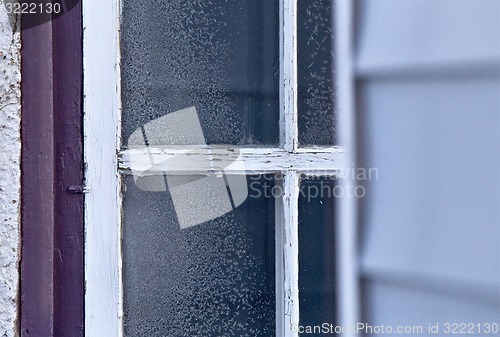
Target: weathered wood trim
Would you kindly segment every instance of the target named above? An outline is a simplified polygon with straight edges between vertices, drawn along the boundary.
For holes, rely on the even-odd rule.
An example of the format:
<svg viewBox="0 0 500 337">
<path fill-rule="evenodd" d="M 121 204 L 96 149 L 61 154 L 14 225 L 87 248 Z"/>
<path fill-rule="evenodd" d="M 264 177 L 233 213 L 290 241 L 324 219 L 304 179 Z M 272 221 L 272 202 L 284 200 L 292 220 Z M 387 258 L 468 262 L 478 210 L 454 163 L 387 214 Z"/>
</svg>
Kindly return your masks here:
<svg viewBox="0 0 500 337">
<path fill-rule="evenodd" d="M 22 64 L 22 114 L 21 119 L 22 141 L 22 164 L 21 187 L 22 202 L 21 211 L 21 234 L 22 238 L 21 261 L 21 336 L 54 336 L 54 225 L 55 221 L 54 206 L 54 191 L 55 187 L 54 174 L 55 161 L 54 144 L 53 72 L 52 47 L 52 23 L 48 22 L 44 24 L 22 32 L 21 60 Z"/>
<path fill-rule="evenodd" d="M 54 65 L 53 69 L 54 79 L 54 126 L 56 159 L 55 168 L 55 212 L 56 216 L 55 229 L 55 247 L 54 256 L 55 270 L 54 274 L 55 282 L 55 327 L 54 336 L 69 337 L 84 336 L 84 235 L 83 212 L 84 199 L 83 194 L 76 193 L 70 193 L 69 187 L 83 185 L 83 108 L 82 101 L 83 87 L 82 80 L 83 72 L 81 3 L 79 0 L 72 9 L 52 21 L 53 31 L 53 55 Z"/>
<path fill-rule="evenodd" d="M 83 196 L 79 194 L 69 194 L 68 187 L 83 184 L 82 131 L 82 86 L 81 7 L 78 2 L 72 9 L 56 19 L 22 31 L 22 235 L 20 336 L 59 336 L 64 337 L 83 336 L 84 305 L 83 292 L 84 287 L 83 272 Z"/>
<path fill-rule="evenodd" d="M 121 229 L 121 199 L 117 157 L 120 141 L 119 137 L 120 131 L 119 73 L 120 69 L 119 54 L 119 1 L 91 1 L 84 1 L 83 8 L 84 36 L 84 106 L 85 152 L 87 193 L 85 200 L 85 220 L 86 238 L 85 251 L 86 309 L 85 314 L 86 336 L 121 337 L 123 333 L 122 320 L 121 251 L 120 235 Z"/>
<path fill-rule="evenodd" d="M 298 88 L 297 75 L 297 0 L 280 0 L 280 17 L 281 21 L 280 30 L 280 117 L 280 144 L 283 149 L 290 152 L 294 152 L 298 146 L 298 128 L 297 105 Z"/>
<path fill-rule="evenodd" d="M 146 147 L 122 151 L 119 155 L 119 166 L 124 173 L 142 176 L 148 176 L 162 174 L 219 174 L 223 172 L 227 174 L 248 174 L 282 172 L 290 170 L 311 175 L 335 175 L 339 173 L 345 154 L 343 150 L 334 147 L 328 148 L 304 149 L 298 153 L 294 153 L 274 148 L 233 148 L 211 147 L 186 147 L 182 148 L 166 147 L 158 148 Z"/>
<path fill-rule="evenodd" d="M 299 290 L 298 286 L 299 264 L 298 260 L 299 256 L 298 247 L 298 202 L 300 182 L 299 175 L 295 171 L 290 171 L 284 175 L 283 198 L 283 210 L 284 226 L 282 235 L 283 245 L 283 261 L 284 271 L 283 275 L 284 319 L 284 328 L 283 332 L 285 337 L 298 337 L 299 325 Z"/>
<path fill-rule="evenodd" d="M 276 283 L 276 336 L 285 336 L 285 279 L 284 253 L 285 241 L 284 243 L 285 228 L 284 197 L 279 198 L 275 198 L 275 245 L 276 275 L 275 274 Z M 283 179 L 276 179 L 275 182 L 278 187 L 284 192 L 284 183 Z"/>
<path fill-rule="evenodd" d="M 262 166 L 269 166 L 270 171 L 274 170 L 285 173 L 283 184 L 283 195 L 282 200 L 278 201 L 278 215 L 277 228 L 281 230 L 280 237 L 282 261 L 276 265 L 276 270 L 281 270 L 280 278 L 276 279 L 284 283 L 276 288 L 277 292 L 282 291 L 280 298 L 282 303 L 277 304 L 277 313 L 283 316 L 277 320 L 277 331 L 285 337 L 297 337 L 299 321 L 298 268 L 298 222 L 299 172 L 308 172 L 313 174 L 312 170 L 325 173 L 330 169 L 334 169 L 331 174 L 335 174 L 340 164 L 335 154 L 339 154 L 336 149 L 329 152 L 317 152 L 294 154 L 298 148 L 298 78 L 297 27 L 297 0 L 280 0 L 280 7 L 280 104 L 280 144 L 282 153 L 267 153 L 251 160 L 247 159 L 244 166 L 251 166 L 256 162 L 255 168 Z"/>
</svg>

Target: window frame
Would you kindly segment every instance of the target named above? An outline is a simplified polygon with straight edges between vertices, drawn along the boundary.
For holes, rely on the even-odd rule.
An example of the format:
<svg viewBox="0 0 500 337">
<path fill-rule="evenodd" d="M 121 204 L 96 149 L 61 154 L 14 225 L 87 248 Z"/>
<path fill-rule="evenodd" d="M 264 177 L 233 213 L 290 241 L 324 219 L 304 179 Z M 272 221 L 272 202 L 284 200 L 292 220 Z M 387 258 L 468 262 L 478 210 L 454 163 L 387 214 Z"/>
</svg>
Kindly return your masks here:
<svg viewBox="0 0 500 337">
<path fill-rule="evenodd" d="M 86 336 L 123 336 L 123 326 L 121 234 L 121 172 L 138 169 L 143 165 L 165 162 L 165 158 L 194 147 L 169 147 L 121 150 L 120 53 L 119 39 L 120 15 L 120 0 L 113 0 L 108 2 L 88 1 L 83 3 L 84 41 L 84 133 L 85 137 L 84 158 L 86 166 L 86 186 L 89 192 L 85 199 L 85 226 Z M 200 164 L 187 170 L 182 167 L 160 165 L 157 169 L 170 174 L 217 174 L 213 158 L 235 149 L 239 151 L 245 170 L 224 168 L 224 174 L 283 173 L 283 196 L 276 199 L 276 336 L 298 337 L 299 315 L 298 274 L 298 201 L 301 175 L 326 175 L 337 174 L 349 163 L 354 162 L 354 129 L 352 72 L 350 65 L 351 32 L 345 27 L 350 27 L 352 6 L 349 1 L 335 0 L 335 21 L 345 29 L 338 29 L 336 38 L 335 83 L 339 83 L 336 108 L 339 115 L 342 147 L 298 147 L 297 113 L 297 0 L 280 0 L 280 143 L 278 147 L 257 148 L 229 146 L 222 148 L 206 148 L 193 154 Z M 355 202 L 353 198 L 340 198 L 339 215 L 336 220 L 338 287 L 337 293 L 339 312 L 338 324 L 357 323 L 356 251 Z M 137 161 L 128 160 L 130 152 L 135 158 L 144 158 Z"/>
</svg>

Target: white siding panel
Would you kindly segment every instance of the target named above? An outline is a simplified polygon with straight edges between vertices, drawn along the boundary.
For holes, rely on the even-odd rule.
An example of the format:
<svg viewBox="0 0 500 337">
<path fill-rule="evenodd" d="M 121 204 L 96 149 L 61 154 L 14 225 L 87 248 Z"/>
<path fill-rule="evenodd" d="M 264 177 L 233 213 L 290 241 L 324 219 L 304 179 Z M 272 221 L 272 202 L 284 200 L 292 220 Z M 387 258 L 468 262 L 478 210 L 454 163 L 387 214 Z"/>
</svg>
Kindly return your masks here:
<svg viewBox="0 0 500 337">
<path fill-rule="evenodd" d="M 365 307 L 368 312 L 368 321 L 373 325 L 391 325 L 394 329 L 398 326 L 421 325 L 424 329 L 422 334 L 401 334 L 401 336 L 444 336 L 444 322 L 482 323 L 487 322 L 498 322 L 498 304 L 482 302 L 447 296 L 438 292 L 434 293 L 423 292 L 403 287 L 399 287 L 379 282 L 371 282 L 365 289 L 366 300 Z M 440 334 L 428 334 L 428 323 L 434 324 L 439 322 Z M 476 331 L 476 335 L 486 336 L 486 334 L 479 334 Z M 366 334 L 371 337 L 377 334 Z"/>
<path fill-rule="evenodd" d="M 500 0 L 369 0 L 371 1 L 359 1 L 357 70 L 362 74 L 406 68 L 432 66 L 436 68 L 470 64 L 474 67 L 481 68 L 486 63 L 498 70 L 500 59 Z"/>
<path fill-rule="evenodd" d="M 364 269 L 388 269 L 459 280 L 485 286 L 497 285 L 500 278 L 500 204 L 500 113 L 499 80 L 469 81 L 456 82 L 450 81 L 367 82 L 361 88 L 361 115 L 369 132 L 365 135 L 366 139 L 369 166 L 378 169 L 379 179 L 368 182 L 367 199 L 368 204 L 363 264 Z"/>
</svg>

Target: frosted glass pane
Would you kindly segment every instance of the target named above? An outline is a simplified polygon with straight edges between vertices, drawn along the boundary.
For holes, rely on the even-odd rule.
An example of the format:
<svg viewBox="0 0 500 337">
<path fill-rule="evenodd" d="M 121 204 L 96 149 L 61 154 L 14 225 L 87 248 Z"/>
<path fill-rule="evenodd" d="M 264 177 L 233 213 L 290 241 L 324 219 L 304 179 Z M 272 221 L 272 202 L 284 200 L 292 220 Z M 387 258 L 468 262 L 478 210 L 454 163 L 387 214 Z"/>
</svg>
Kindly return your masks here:
<svg viewBox="0 0 500 337">
<path fill-rule="evenodd" d="M 279 81 L 278 1 L 233 0 L 220 2 L 174 0 L 170 1 L 124 0 L 121 27 L 121 58 L 123 117 L 123 142 L 126 147 L 129 136 L 147 123 L 169 114 L 193 107 L 197 110 L 198 118 L 207 144 L 277 144 L 279 135 L 278 86 Z M 171 124 L 165 134 L 176 127 Z M 164 145 L 151 142 L 150 145 Z"/>
<path fill-rule="evenodd" d="M 335 189 L 335 179 L 313 177 L 301 180 L 299 203 L 299 290 L 300 312 L 300 326 L 307 326 L 320 325 L 324 322 L 334 324 L 336 319 L 335 298 L 335 290 L 336 286 L 335 275 L 334 200 L 334 193 L 339 193 Z M 321 336 L 321 334 L 303 334 L 309 336 Z"/>
<path fill-rule="evenodd" d="M 303 145 L 334 145 L 336 141 L 335 130 L 336 121 L 334 113 L 333 59 L 333 39 L 334 35 L 332 18 L 333 16 L 332 1 L 316 0 L 300 0 L 298 4 L 298 93 L 299 143 Z"/>
<path fill-rule="evenodd" d="M 158 176 L 142 179 L 152 179 L 149 184 L 142 180 L 136 180 L 131 176 L 124 176 L 123 269 L 125 336 L 255 336 L 273 336 L 275 332 L 275 266 L 274 199 L 266 197 L 262 191 L 273 187 L 273 181 L 264 177 L 253 177 Z M 151 185 L 156 185 L 156 189 L 151 192 Z"/>
</svg>

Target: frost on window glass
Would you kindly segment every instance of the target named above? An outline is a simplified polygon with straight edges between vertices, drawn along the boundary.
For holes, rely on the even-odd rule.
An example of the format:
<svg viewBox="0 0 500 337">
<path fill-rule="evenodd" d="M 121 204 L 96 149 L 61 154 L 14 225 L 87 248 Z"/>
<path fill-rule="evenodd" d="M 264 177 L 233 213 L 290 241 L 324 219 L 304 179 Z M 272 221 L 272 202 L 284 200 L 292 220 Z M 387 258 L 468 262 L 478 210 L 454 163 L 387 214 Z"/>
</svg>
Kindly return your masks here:
<svg viewBox="0 0 500 337">
<path fill-rule="evenodd" d="M 277 144 L 279 135 L 278 126 L 279 113 L 278 100 L 279 65 L 278 24 L 278 2 L 263 0 L 191 1 L 171 0 L 167 1 L 123 0 L 121 28 L 121 63 L 123 112 L 122 133 L 125 148 L 130 134 L 150 121 L 190 107 L 196 107 L 207 144 Z"/>
<path fill-rule="evenodd" d="M 132 175 L 125 175 L 124 181 L 123 262 L 124 316 L 125 336 L 275 336 L 275 270 L 274 199 L 265 193 L 274 186 L 273 179 L 266 176 L 159 176 L 157 182 L 164 180 L 163 189 L 156 186 L 137 184 Z"/>
<path fill-rule="evenodd" d="M 299 0 L 298 5 L 298 113 L 299 143 L 303 145 L 336 145 L 335 131 L 336 121 L 334 110 L 334 90 L 333 67 L 334 58 L 333 51 L 333 16 L 332 1 L 320 0 Z"/>
<path fill-rule="evenodd" d="M 299 286 L 300 326 L 313 326 L 325 323 L 335 324 L 337 316 L 335 302 L 336 277 L 335 270 L 335 239 L 334 232 L 335 210 L 334 206 L 335 198 L 339 196 L 342 191 L 336 180 L 331 177 L 311 177 L 301 179 L 299 199 Z"/>
</svg>

